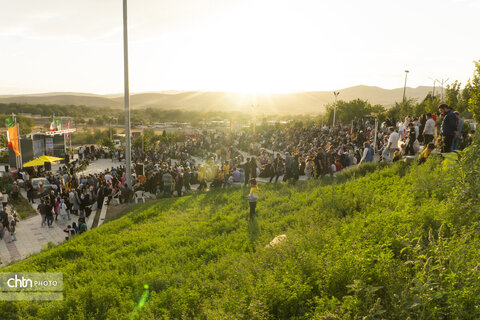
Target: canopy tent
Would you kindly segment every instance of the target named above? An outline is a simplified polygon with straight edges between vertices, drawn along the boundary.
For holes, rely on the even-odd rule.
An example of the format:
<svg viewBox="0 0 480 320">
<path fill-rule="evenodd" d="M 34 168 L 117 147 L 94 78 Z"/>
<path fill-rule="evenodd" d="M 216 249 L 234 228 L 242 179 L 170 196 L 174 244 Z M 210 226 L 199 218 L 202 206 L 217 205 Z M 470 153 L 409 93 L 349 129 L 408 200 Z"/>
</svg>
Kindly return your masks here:
<svg viewBox="0 0 480 320">
<path fill-rule="evenodd" d="M 47 162 L 54 163 L 58 161 L 63 160 L 63 158 L 54 157 L 52 156 L 42 156 L 38 158 L 24 164 L 23 163 L 23 167 L 27 167 L 42 166 Z"/>
</svg>

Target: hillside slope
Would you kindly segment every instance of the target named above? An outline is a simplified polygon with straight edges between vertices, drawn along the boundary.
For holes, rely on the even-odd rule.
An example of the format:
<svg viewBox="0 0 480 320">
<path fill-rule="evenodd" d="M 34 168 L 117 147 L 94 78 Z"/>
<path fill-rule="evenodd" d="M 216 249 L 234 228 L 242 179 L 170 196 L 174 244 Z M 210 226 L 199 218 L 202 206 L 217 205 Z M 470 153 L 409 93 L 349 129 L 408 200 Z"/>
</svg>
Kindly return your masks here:
<svg viewBox="0 0 480 320">
<path fill-rule="evenodd" d="M 334 183 L 313 181 L 301 184 L 261 184 L 257 219 L 249 224 L 247 220 L 246 188 L 234 188 L 197 194 L 138 206 L 129 214 L 63 244 L 5 268 L 0 271 L 55 271 L 64 273 L 64 302 L 0 302 L 2 319 L 215 319 L 423 319 L 479 319 L 480 278 L 478 272 L 480 257 L 479 139 L 477 134 L 475 146 L 457 163 L 445 168 L 439 159 L 434 159 L 421 166 L 407 166 L 402 162 L 360 177 L 377 166 L 368 165 L 343 173 Z M 284 233 L 288 240 L 273 248 L 264 248 L 276 236 Z M 135 308 L 147 283 L 149 287 L 149 298 L 143 308 Z"/>
<path fill-rule="evenodd" d="M 130 104 L 132 108 L 146 108 L 183 109 L 194 110 L 251 111 L 252 104 L 257 106 L 257 113 L 302 114 L 323 112 L 326 105 L 334 102 L 333 91 L 326 91 L 304 92 L 284 94 L 258 94 L 255 99 L 251 94 L 220 92 L 208 92 L 190 91 L 188 92 L 159 92 L 131 94 Z M 80 105 L 92 106 L 123 107 L 124 101 L 123 95 L 100 95 L 76 93 L 47 93 L 45 94 L 0 96 L 0 103 L 7 103 L 11 102 L 37 104 Z M 401 101 L 403 94 L 403 88 L 399 88 L 390 90 L 372 86 L 362 86 L 341 89 L 339 99 L 347 101 L 359 98 L 368 101 L 373 104 L 381 104 L 387 107 L 393 106 L 396 101 Z M 421 86 L 416 88 L 407 88 L 407 97 L 422 100 L 428 93 L 432 91 L 432 87 Z"/>
</svg>

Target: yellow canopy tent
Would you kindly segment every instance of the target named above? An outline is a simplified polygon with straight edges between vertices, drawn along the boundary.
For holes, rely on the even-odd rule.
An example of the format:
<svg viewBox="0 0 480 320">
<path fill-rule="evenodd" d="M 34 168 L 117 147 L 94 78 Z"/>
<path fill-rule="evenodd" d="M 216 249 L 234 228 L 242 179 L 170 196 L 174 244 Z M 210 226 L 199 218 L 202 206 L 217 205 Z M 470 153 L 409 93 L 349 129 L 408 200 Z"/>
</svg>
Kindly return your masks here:
<svg viewBox="0 0 480 320">
<path fill-rule="evenodd" d="M 54 163 L 58 161 L 63 160 L 63 158 L 61 158 L 50 156 L 42 156 L 38 158 L 24 164 L 23 163 L 23 167 L 30 167 L 39 166 L 43 166 L 45 162 L 49 162 Z"/>
</svg>

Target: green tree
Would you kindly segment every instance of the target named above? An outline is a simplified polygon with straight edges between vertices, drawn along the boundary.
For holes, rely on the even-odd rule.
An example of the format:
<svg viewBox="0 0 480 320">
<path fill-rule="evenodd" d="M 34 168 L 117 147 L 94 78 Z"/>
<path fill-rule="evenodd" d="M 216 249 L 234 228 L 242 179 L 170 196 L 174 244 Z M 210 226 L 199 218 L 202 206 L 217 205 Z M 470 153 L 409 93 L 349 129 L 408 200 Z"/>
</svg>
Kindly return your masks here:
<svg viewBox="0 0 480 320">
<path fill-rule="evenodd" d="M 337 102 L 336 115 L 336 122 L 349 123 L 353 120 L 357 118 L 363 118 L 369 116 L 373 113 L 377 113 L 377 112 L 382 110 L 379 105 L 373 107 L 365 100 L 358 99 L 349 101 L 340 100 Z M 329 104 L 331 105 L 327 105 L 327 118 L 329 123 L 333 123 L 334 104 Z"/>
<path fill-rule="evenodd" d="M 460 95 L 460 91 L 461 83 L 456 80 L 454 83 L 447 85 L 445 92 L 445 103 L 453 108 L 453 109 L 458 110 L 458 104 Z"/>
<path fill-rule="evenodd" d="M 23 135 L 31 133 L 34 125 L 34 122 L 32 118 L 21 115 L 17 115 L 19 116 L 16 116 L 17 120 L 20 126 L 20 134 Z"/>
<path fill-rule="evenodd" d="M 96 118 L 95 119 L 95 123 L 96 125 L 100 125 L 100 126 L 104 125 L 104 119 L 102 117 L 98 117 Z"/>
<path fill-rule="evenodd" d="M 112 140 L 108 137 L 104 137 L 104 138 L 100 140 L 100 141 L 96 143 L 106 147 L 113 149 L 114 148 L 114 144 Z"/>
<path fill-rule="evenodd" d="M 460 95 L 458 105 L 458 111 L 461 113 L 466 112 L 464 111 L 468 110 L 469 101 L 472 95 L 472 89 L 473 91 L 472 85 L 470 79 L 469 79 L 466 84 Z"/>
<path fill-rule="evenodd" d="M 471 92 L 471 96 L 469 100 L 469 104 L 468 108 L 473 114 L 474 119 L 478 122 L 480 121 L 480 61 L 475 61 L 475 69 L 473 79 L 471 83 L 472 88 Z"/>
</svg>

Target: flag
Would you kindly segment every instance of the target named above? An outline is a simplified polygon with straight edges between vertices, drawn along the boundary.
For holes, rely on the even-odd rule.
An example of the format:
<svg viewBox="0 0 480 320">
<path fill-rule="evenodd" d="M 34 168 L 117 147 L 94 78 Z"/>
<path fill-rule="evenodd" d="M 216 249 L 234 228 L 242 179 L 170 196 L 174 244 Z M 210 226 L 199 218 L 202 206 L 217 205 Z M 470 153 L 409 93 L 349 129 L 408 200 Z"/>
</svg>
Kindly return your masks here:
<svg viewBox="0 0 480 320">
<path fill-rule="evenodd" d="M 9 147 L 11 146 L 16 156 L 20 156 L 19 140 L 18 129 L 18 124 L 16 124 L 12 127 L 8 128 L 8 135 L 9 143 Z"/>
<path fill-rule="evenodd" d="M 56 130 L 61 130 L 61 120 L 56 120 Z"/>
<path fill-rule="evenodd" d="M 5 123 L 7 128 L 8 129 L 14 126 L 15 124 L 15 120 L 14 122 L 13 116 L 9 116 L 5 119 Z"/>
<path fill-rule="evenodd" d="M 56 124 L 55 122 L 54 115 L 52 115 L 50 119 L 51 120 L 50 127 L 49 131 L 55 131 Z"/>
<path fill-rule="evenodd" d="M 66 125 L 66 129 L 68 130 L 70 126 L 70 121 L 68 121 Z M 70 136 L 68 132 L 66 135 L 66 140 L 69 140 L 70 138 Z"/>
<path fill-rule="evenodd" d="M 9 129 L 15 126 L 15 121 L 12 113 L 12 116 L 8 116 L 5 120 L 5 122 L 7 130 L 7 136 L 8 148 L 10 149 L 13 147 L 12 144 L 9 133 Z"/>
</svg>

